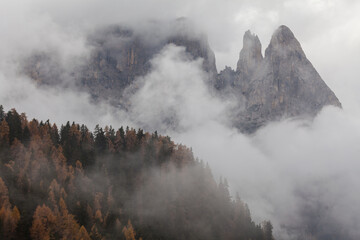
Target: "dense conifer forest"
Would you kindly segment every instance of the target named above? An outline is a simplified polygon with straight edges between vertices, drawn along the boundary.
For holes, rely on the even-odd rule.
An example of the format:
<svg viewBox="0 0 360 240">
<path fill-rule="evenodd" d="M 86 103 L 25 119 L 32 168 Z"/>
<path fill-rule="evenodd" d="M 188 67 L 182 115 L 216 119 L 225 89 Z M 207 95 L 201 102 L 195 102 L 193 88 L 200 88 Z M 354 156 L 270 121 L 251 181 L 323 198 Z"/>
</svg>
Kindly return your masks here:
<svg viewBox="0 0 360 240">
<path fill-rule="evenodd" d="M 93 133 L 84 125 L 68 122 L 60 127 L 47 121 L 28 120 L 25 114 L 18 114 L 14 108 L 6 113 L 0 105 L 0 239 L 48 239 L 97 239 L 124 239 L 128 240 L 143 239 L 221 239 L 268 240 L 273 239 L 271 222 L 265 221 L 258 225 L 252 221 L 248 207 L 239 197 L 230 195 L 226 179 L 215 180 L 208 165 L 194 158 L 192 151 L 186 146 L 175 144 L 169 137 L 130 128 L 96 127 Z"/>
</svg>

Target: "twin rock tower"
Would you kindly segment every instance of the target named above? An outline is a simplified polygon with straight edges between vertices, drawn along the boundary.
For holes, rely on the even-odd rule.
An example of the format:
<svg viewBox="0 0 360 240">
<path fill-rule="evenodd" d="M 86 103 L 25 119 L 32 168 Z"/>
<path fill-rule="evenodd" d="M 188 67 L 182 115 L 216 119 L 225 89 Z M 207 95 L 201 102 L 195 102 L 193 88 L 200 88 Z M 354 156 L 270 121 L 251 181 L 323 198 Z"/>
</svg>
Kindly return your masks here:
<svg viewBox="0 0 360 240">
<path fill-rule="evenodd" d="M 245 101 L 244 111 L 240 111 L 234 121 L 237 127 L 244 132 L 252 132 L 269 121 L 279 120 L 281 118 L 301 116 L 315 116 L 325 105 L 333 105 L 341 108 L 341 104 L 331 89 L 327 86 L 306 56 L 299 43 L 290 29 L 283 25 L 278 28 L 272 36 L 270 43 L 265 52 L 265 57 L 262 56 L 261 45 L 258 37 L 249 31 L 246 32 L 243 39 L 243 45 L 237 65 L 236 71 L 227 68 L 218 75 L 221 84 L 219 88 L 225 88 L 230 85 L 244 97 Z"/>
</svg>

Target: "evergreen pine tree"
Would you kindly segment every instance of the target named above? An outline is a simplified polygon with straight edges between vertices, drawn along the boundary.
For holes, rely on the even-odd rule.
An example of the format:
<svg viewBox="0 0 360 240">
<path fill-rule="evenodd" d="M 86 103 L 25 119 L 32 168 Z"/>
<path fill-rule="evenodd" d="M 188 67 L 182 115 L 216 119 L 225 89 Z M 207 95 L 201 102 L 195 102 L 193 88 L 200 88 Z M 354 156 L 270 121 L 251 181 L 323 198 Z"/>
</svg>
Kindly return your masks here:
<svg viewBox="0 0 360 240">
<path fill-rule="evenodd" d="M 13 142 L 15 138 L 21 141 L 22 141 L 22 127 L 21 118 L 19 114 L 17 113 L 15 109 L 13 109 L 7 113 L 5 118 L 9 126 L 9 139 L 11 144 Z"/>
<path fill-rule="evenodd" d="M 0 123 L 5 117 L 5 113 L 3 109 L 3 107 L 4 106 L 0 105 Z"/>
</svg>

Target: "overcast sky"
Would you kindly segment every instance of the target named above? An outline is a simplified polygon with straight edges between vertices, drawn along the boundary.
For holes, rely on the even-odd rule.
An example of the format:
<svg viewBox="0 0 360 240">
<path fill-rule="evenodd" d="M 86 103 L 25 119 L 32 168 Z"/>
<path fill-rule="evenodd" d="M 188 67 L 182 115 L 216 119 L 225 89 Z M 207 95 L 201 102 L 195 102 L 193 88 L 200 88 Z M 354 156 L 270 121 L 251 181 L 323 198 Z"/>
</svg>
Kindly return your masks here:
<svg viewBox="0 0 360 240">
<path fill-rule="evenodd" d="M 130 1 L 114 0 L 61 0 L 57 1 L 41 0 L 0 0 L 0 104 L 4 104 L 6 109 L 14 107 L 32 117 L 63 123 L 69 120 L 92 125 L 96 123 L 118 125 L 127 123 L 122 112 L 103 104 L 96 106 L 89 102 L 88 95 L 71 91 L 39 89 L 27 78 L 19 75 L 16 67 L 19 60 L 35 51 L 58 51 L 61 64 L 71 68 L 74 59 L 87 58 L 89 51 L 85 43 L 85 33 L 101 25 L 124 23 L 141 29 L 148 20 L 172 20 L 179 17 L 186 17 L 192 20 L 196 26 L 208 35 L 208 40 L 216 56 L 218 71 L 226 65 L 235 68 L 242 42 L 243 33 L 249 29 L 259 36 L 264 51 L 270 41 L 271 35 L 279 25 L 287 25 L 292 30 L 304 49 L 305 53 L 325 81 L 342 102 L 344 110 L 326 108 L 312 123 L 300 121 L 287 121 L 272 124 L 261 130 L 253 137 L 247 137 L 223 125 L 218 118 L 226 109 L 227 105 L 211 97 L 205 89 L 199 61 L 182 61 L 183 48 L 167 47 L 153 61 L 153 72 L 138 80 L 144 82 L 144 87 L 132 98 L 135 114 L 143 114 L 143 120 L 154 127 L 161 126 L 160 112 L 177 111 L 181 116 L 180 122 L 186 131 L 171 135 L 178 141 L 193 147 L 195 154 L 211 164 L 216 174 L 227 176 L 234 191 L 239 191 L 250 206 L 256 219 L 267 217 L 272 220 L 279 234 L 281 224 L 301 227 L 308 216 L 299 216 L 303 207 L 316 207 L 317 200 L 330 208 L 328 215 L 329 222 L 320 222 L 325 226 L 339 226 L 340 222 L 353 236 L 360 237 L 360 209 L 358 205 L 360 197 L 354 189 L 358 189 L 360 182 L 358 171 L 360 154 L 358 144 L 360 140 L 360 74 L 359 62 L 360 48 L 360 0 L 254 0 L 250 1 L 232 0 L 134 0 Z M 162 104 L 156 116 L 146 111 L 150 105 Z M 160 95 L 166 95 L 169 100 L 164 104 L 156 98 Z M 168 75 L 167 82 L 157 76 Z M 189 116 L 194 116 L 193 121 L 189 121 Z M 161 92 L 151 92 L 158 88 Z"/>
<path fill-rule="evenodd" d="M 150 0 L 134 0 L 130 1 L 118 0 L 63 0 L 59 1 L 37 0 L 22 1 L 18 0 L 1 0 L 0 5 L 0 28 L 2 36 L 1 56 L 8 50 L 8 44 L 16 45 L 20 52 L 31 46 L 41 45 L 41 47 L 64 46 L 63 52 L 78 54 L 82 49 L 82 34 L 85 29 L 91 29 L 99 25 L 118 23 L 126 23 L 139 26 L 150 19 L 167 20 L 186 16 L 208 35 L 210 44 L 216 55 L 218 69 L 221 70 L 226 65 L 235 67 L 242 44 L 242 38 L 245 31 L 250 29 L 259 36 L 264 50 L 268 44 L 272 33 L 278 26 L 283 24 L 289 26 L 302 45 L 306 54 L 331 88 L 335 91 L 346 107 L 354 100 L 346 91 L 360 87 L 354 77 L 359 75 L 357 59 L 360 53 L 360 2 L 355 0 L 254 0 L 250 1 L 234 0 Z"/>
</svg>

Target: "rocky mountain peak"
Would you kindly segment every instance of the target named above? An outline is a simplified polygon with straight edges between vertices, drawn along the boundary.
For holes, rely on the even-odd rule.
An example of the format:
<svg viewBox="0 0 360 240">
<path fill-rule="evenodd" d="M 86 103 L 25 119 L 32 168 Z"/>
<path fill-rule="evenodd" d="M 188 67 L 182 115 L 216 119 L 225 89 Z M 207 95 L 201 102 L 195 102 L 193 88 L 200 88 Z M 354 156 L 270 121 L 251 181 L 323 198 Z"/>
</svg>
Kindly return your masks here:
<svg viewBox="0 0 360 240">
<path fill-rule="evenodd" d="M 294 39 L 295 39 L 295 37 L 292 31 L 287 26 L 283 25 L 281 25 L 274 33 L 271 41 L 277 41 L 281 43 L 285 43 L 290 41 Z"/>
<path fill-rule="evenodd" d="M 253 49 L 259 51 L 259 49 L 261 54 L 261 44 L 259 39 L 258 36 L 250 32 L 252 31 L 249 30 L 245 32 L 243 39 L 243 48 L 246 49 Z"/>
<path fill-rule="evenodd" d="M 257 35 L 253 34 L 249 30 L 245 32 L 243 39 L 243 47 L 240 53 L 239 59 L 237 65 L 237 72 L 241 72 L 244 74 L 248 75 L 252 75 L 258 65 L 263 59 L 263 57 L 261 51 L 261 47 L 262 47 L 259 39 Z"/>
<path fill-rule="evenodd" d="M 302 49 L 300 44 L 290 29 L 285 26 L 281 26 L 274 32 L 269 45 L 265 52 L 265 57 L 263 64 L 257 65 L 256 72 L 249 81 L 245 92 L 247 108 L 245 112 L 241 113 L 242 117 L 238 126 L 242 131 L 249 132 L 254 131 L 267 122 L 277 120 L 284 117 L 307 116 L 315 116 L 325 105 L 331 105 L 341 107 L 341 104 L 335 95 L 322 79 L 311 63 L 306 57 Z"/>
<path fill-rule="evenodd" d="M 293 33 L 287 26 L 283 25 L 276 30 L 272 36 L 270 43 L 268 47 L 265 51 L 265 57 L 269 57 L 272 55 L 277 55 L 283 57 L 296 53 L 297 56 L 301 58 L 305 58 L 305 55 L 299 42 L 295 37 Z"/>
</svg>

